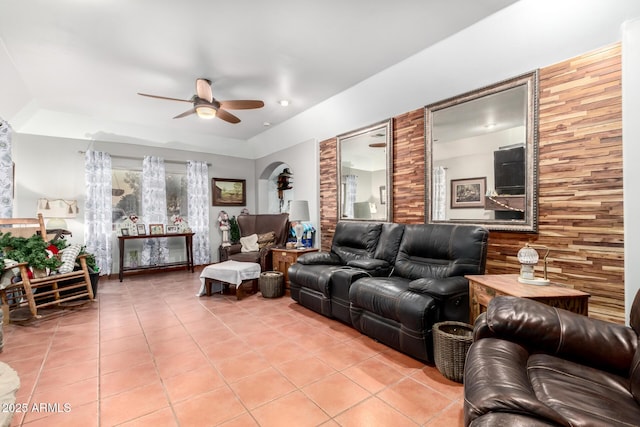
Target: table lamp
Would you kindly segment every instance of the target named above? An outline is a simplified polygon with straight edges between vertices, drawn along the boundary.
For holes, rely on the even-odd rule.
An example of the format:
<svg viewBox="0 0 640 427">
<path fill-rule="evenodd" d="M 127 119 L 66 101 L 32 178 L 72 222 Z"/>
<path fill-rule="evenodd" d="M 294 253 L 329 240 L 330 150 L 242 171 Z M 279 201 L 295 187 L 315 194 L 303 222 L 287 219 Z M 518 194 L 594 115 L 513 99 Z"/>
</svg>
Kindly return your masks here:
<svg viewBox="0 0 640 427">
<path fill-rule="evenodd" d="M 304 200 L 293 200 L 290 205 L 289 220 L 292 222 L 296 222 L 294 229 L 297 240 L 296 244 L 296 248 L 299 249 L 304 247 L 302 243 L 302 238 L 304 231 L 304 226 L 301 222 L 310 220 L 308 201 Z"/>
</svg>

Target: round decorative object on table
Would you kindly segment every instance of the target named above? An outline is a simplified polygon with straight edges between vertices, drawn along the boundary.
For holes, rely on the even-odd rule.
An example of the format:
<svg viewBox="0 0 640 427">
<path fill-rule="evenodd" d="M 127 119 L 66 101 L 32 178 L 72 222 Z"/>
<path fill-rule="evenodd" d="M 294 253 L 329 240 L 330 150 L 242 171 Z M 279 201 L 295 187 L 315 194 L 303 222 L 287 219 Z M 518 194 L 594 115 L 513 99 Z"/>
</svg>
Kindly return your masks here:
<svg viewBox="0 0 640 427">
<path fill-rule="evenodd" d="M 259 287 L 263 297 L 267 298 L 271 298 L 280 297 L 284 294 L 283 279 L 283 273 L 276 271 L 268 271 L 260 273 L 259 282 Z"/>
<path fill-rule="evenodd" d="M 448 321 L 434 324 L 433 330 L 433 339 L 435 364 L 439 371 L 447 378 L 453 381 L 462 382 L 464 373 L 464 364 L 467 352 L 473 341 L 473 326 L 462 322 Z"/>
</svg>

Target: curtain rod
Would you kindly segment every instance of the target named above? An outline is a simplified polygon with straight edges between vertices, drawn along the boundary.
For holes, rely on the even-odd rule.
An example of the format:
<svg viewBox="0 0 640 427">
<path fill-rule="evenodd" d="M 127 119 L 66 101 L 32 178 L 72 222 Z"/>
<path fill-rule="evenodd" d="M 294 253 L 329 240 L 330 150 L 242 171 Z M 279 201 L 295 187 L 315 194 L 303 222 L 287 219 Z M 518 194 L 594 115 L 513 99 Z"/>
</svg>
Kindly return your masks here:
<svg viewBox="0 0 640 427">
<path fill-rule="evenodd" d="M 128 160 L 137 160 L 141 161 L 145 159 L 141 157 L 128 156 L 116 155 L 111 155 L 110 153 L 110 157 L 112 158 Z M 184 165 L 188 161 L 168 160 L 163 159 L 165 163 L 180 164 Z M 86 151 L 80 150 L 77 152 L 82 155 L 86 155 Z M 207 167 L 211 166 L 211 164 L 210 163 L 206 163 Z"/>
</svg>

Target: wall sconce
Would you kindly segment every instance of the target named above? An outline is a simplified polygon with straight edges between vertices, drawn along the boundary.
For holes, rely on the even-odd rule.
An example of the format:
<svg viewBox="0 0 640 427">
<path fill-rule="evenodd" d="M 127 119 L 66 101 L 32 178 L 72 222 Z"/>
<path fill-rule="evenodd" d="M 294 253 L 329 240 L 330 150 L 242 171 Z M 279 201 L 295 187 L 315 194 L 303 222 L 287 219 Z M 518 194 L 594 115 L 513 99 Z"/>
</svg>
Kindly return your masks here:
<svg viewBox="0 0 640 427">
<path fill-rule="evenodd" d="M 77 200 L 54 199 L 43 198 L 38 199 L 37 212 L 42 214 L 48 221 L 46 225 L 47 229 L 67 229 L 65 218 L 75 218 L 79 212 Z"/>
<path fill-rule="evenodd" d="M 547 276 L 547 257 L 549 253 L 549 248 L 542 245 L 532 245 L 527 243 L 525 246 L 518 251 L 517 258 L 521 265 L 520 273 L 518 280 L 520 283 L 536 285 L 549 285 L 550 282 Z M 534 268 L 540 258 L 537 249 L 544 250 L 543 261 L 543 278 L 536 278 L 535 275 Z"/>
</svg>

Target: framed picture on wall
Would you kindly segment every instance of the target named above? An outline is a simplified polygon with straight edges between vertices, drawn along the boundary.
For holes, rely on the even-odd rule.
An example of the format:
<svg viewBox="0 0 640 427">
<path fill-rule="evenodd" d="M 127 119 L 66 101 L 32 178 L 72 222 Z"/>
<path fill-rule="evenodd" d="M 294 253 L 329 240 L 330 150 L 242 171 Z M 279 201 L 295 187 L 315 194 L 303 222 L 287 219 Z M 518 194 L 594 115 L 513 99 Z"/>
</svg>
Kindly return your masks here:
<svg viewBox="0 0 640 427">
<path fill-rule="evenodd" d="M 212 178 L 212 206 L 246 206 L 246 180 L 241 179 Z"/>
<path fill-rule="evenodd" d="M 481 177 L 477 178 L 472 178 L 451 180 L 451 208 L 484 208 L 485 204 L 486 182 L 486 177 Z"/>
</svg>

